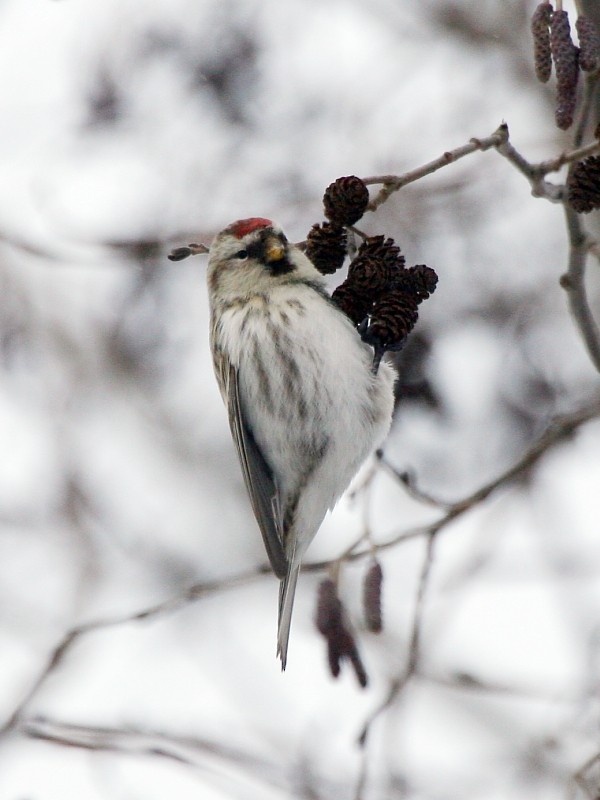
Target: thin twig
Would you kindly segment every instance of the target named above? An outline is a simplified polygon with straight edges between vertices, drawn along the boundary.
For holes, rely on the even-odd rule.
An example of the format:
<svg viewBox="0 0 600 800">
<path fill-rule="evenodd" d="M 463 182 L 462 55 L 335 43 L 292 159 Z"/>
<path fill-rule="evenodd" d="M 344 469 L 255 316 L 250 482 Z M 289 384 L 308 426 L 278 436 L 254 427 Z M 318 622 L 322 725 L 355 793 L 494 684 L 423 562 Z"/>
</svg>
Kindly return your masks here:
<svg viewBox="0 0 600 800">
<path fill-rule="evenodd" d="M 471 494 L 448 505 L 447 512 L 432 522 L 402 531 L 390 539 L 375 545 L 377 551 L 387 550 L 407 541 L 434 534 L 447 527 L 458 518 L 484 501 L 497 490 L 506 486 L 532 468 L 548 450 L 570 437 L 581 425 L 600 416 L 600 398 L 567 415 L 559 417 L 552 421 L 541 435 L 521 457 L 509 468 Z M 354 550 L 350 546 L 347 559 L 351 561 L 365 558 L 372 555 L 372 549 L 364 550 Z M 311 562 L 302 568 L 307 571 L 319 571 L 326 568 L 329 562 Z"/>
<path fill-rule="evenodd" d="M 575 149 L 562 153 L 558 156 L 538 163 L 531 163 L 520 154 L 510 142 L 508 126 L 503 122 L 494 133 L 482 139 L 473 138 L 466 144 L 444 153 L 439 157 L 413 170 L 400 175 L 393 174 L 369 176 L 362 179 L 366 185 L 384 184 L 383 186 L 370 202 L 368 207 L 372 212 L 388 200 L 391 195 L 406 185 L 416 181 L 473 153 L 494 148 L 517 168 L 530 182 L 534 196 L 543 197 L 553 202 L 563 202 L 564 186 L 550 183 L 544 179 L 547 174 L 558 171 L 565 165 L 579 160 L 600 151 L 600 142 L 595 141 L 583 147 L 578 145 Z M 588 90 L 592 92 L 593 86 Z"/>
<path fill-rule="evenodd" d="M 598 780 L 594 781 L 595 785 L 590 785 L 590 781 L 586 777 L 585 773 L 590 771 L 593 766 L 600 764 L 600 753 L 595 753 L 592 757 L 587 760 L 577 771 L 573 776 L 573 779 L 577 786 L 584 791 L 590 800 L 597 800 L 599 787 Z"/>
<path fill-rule="evenodd" d="M 556 203 L 564 202 L 564 186 L 553 184 L 545 180 L 544 176 L 553 169 L 548 161 L 537 165 L 529 163 L 515 148 L 508 139 L 496 147 L 497 152 L 509 161 L 519 172 L 525 176 L 531 185 L 532 195 L 536 197 L 542 197 Z M 567 158 L 567 154 L 563 154 L 557 159 L 553 160 L 552 165 L 556 165 L 559 160 L 563 163 L 562 159 Z"/>
<path fill-rule="evenodd" d="M 498 489 L 508 484 L 536 464 L 544 453 L 570 436 L 582 425 L 600 415 L 600 399 L 552 422 L 541 436 L 514 465 L 470 495 L 451 504 L 446 512 L 432 523 L 403 531 L 388 541 L 376 544 L 369 542 L 365 549 L 357 549 L 364 540 L 363 535 L 346 550 L 342 557 L 348 562 L 372 557 L 374 550 L 380 551 L 392 548 L 406 541 L 424 536 L 432 540 L 438 532 L 449 526 L 455 520 L 485 500 Z M 225 578 L 194 585 L 182 593 L 139 611 L 111 618 L 95 620 L 76 626 L 65 632 L 50 654 L 45 665 L 22 698 L 5 724 L 0 729 L 0 735 L 20 726 L 29 704 L 54 672 L 62 665 L 76 643 L 86 635 L 111 627 L 148 620 L 176 611 L 201 598 L 247 585 L 272 574 L 269 566 L 265 564 L 258 568 Z M 338 562 L 337 558 L 324 561 L 312 562 L 303 565 L 302 571 L 308 573 L 327 571 Z"/>
<path fill-rule="evenodd" d="M 466 144 L 452 150 L 444 152 L 441 156 L 418 168 L 402 175 L 382 175 L 363 178 L 364 183 L 368 185 L 375 184 L 383 184 L 383 186 L 374 198 L 369 203 L 369 210 L 374 211 L 381 205 L 395 192 L 406 185 L 422 178 L 466 156 L 478 151 L 484 151 L 496 147 L 508 138 L 508 128 L 503 122 L 493 134 L 483 139 L 473 138 Z"/>
<path fill-rule="evenodd" d="M 246 771 L 250 775 L 260 775 L 270 785 L 283 788 L 284 782 L 283 777 L 274 765 L 239 749 L 211 740 L 197 737 L 171 735 L 156 731 L 132 728 L 119 728 L 81 725 L 48 718 L 37 717 L 26 721 L 21 730 L 25 736 L 63 746 L 101 752 L 113 752 L 121 754 L 157 756 L 174 761 L 192 768 L 214 770 L 220 762 L 226 764 L 229 770 L 233 766 Z"/>
<path fill-rule="evenodd" d="M 429 505 L 439 509 L 449 508 L 452 504 L 442 500 L 426 492 L 417 485 L 415 476 L 411 471 L 407 470 L 400 471 L 393 466 L 387 459 L 383 451 L 378 451 L 377 456 L 378 463 L 393 477 L 404 486 L 409 496 L 421 503 Z"/>
<path fill-rule="evenodd" d="M 396 700 L 403 691 L 417 670 L 420 655 L 422 628 L 422 622 L 426 592 L 433 563 L 436 535 L 432 532 L 428 538 L 418 583 L 413 614 L 407 660 L 401 674 L 391 682 L 388 692 L 384 699 L 368 716 L 358 737 L 358 742 L 363 750 L 361 769 L 357 783 L 355 795 L 355 800 L 362 800 L 367 778 L 368 763 L 366 749 L 369 734 L 373 724 Z"/>
<path fill-rule="evenodd" d="M 561 285 L 567 292 L 570 309 L 584 342 L 591 360 L 600 373 L 600 330 L 589 305 L 585 285 L 585 271 L 588 253 L 590 248 L 588 238 L 584 232 L 580 217 L 569 205 L 564 204 L 570 247 L 568 269 L 567 273 L 561 277 Z"/>
<path fill-rule="evenodd" d="M 126 624 L 144 621 L 165 614 L 171 613 L 205 596 L 246 585 L 272 573 L 270 568 L 265 564 L 257 569 L 229 577 L 194 585 L 184 592 L 137 612 L 129 613 L 111 618 L 95 620 L 78 625 L 65 632 L 48 656 L 46 663 L 19 702 L 11 715 L 0 729 L 0 736 L 17 727 L 23 718 L 29 704 L 49 678 L 62 664 L 75 645 L 82 637 L 101 630 Z"/>
<path fill-rule="evenodd" d="M 577 123 L 573 137 L 573 143 L 575 147 L 580 147 L 597 101 L 598 85 L 600 78 L 600 72 L 596 71 L 587 76 L 584 83 L 584 91 Z"/>
<path fill-rule="evenodd" d="M 433 561 L 436 536 L 436 532 L 431 532 L 428 537 L 417 589 L 406 664 L 400 675 L 391 682 L 388 693 L 382 702 L 369 715 L 358 738 L 359 743 L 362 747 L 366 744 L 371 725 L 386 709 L 390 707 L 405 687 L 415 672 L 419 663 L 424 603 Z"/>
</svg>

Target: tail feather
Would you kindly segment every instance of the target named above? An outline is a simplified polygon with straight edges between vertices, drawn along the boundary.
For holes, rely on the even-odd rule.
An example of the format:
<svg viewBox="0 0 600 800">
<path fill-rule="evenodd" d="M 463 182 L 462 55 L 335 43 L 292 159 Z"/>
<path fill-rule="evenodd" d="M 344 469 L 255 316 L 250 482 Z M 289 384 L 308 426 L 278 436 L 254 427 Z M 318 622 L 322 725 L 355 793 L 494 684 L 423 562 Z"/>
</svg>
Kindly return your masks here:
<svg viewBox="0 0 600 800">
<path fill-rule="evenodd" d="M 292 614 L 296 587 L 300 570 L 300 563 L 297 563 L 293 560 L 288 566 L 288 570 L 286 575 L 280 584 L 279 605 L 277 646 L 277 656 L 281 659 L 282 671 L 286 668 L 288 646 Z"/>
</svg>

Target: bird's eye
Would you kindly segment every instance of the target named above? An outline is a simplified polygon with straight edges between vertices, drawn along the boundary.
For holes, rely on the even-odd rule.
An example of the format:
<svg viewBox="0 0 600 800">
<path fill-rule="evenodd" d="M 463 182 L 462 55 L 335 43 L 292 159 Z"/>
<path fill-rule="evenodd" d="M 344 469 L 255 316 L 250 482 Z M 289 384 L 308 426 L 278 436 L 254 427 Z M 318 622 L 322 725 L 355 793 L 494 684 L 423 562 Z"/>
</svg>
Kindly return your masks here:
<svg viewBox="0 0 600 800">
<path fill-rule="evenodd" d="M 235 252 L 235 257 L 239 259 L 245 259 L 249 256 L 247 250 L 241 250 L 236 253 Z"/>
</svg>

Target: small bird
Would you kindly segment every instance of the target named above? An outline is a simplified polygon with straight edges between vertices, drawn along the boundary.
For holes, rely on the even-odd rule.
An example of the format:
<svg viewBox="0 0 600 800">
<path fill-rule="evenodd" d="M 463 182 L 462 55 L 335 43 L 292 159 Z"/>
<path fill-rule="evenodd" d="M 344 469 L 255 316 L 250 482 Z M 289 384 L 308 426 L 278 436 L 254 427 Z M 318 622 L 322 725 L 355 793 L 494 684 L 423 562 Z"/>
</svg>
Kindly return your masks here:
<svg viewBox="0 0 600 800">
<path fill-rule="evenodd" d="M 385 361 L 373 372 L 373 351 L 364 343 L 350 319 L 335 305 L 326 291 L 323 276 L 299 248 L 290 243 L 279 226 L 264 217 L 238 220 L 219 233 L 210 245 L 207 277 L 211 314 L 211 344 L 214 367 L 251 502 L 273 571 L 280 580 L 277 653 L 285 670 L 295 590 L 303 556 L 327 513 L 335 504 L 369 454 L 381 444 L 391 426 L 395 370 Z"/>
</svg>

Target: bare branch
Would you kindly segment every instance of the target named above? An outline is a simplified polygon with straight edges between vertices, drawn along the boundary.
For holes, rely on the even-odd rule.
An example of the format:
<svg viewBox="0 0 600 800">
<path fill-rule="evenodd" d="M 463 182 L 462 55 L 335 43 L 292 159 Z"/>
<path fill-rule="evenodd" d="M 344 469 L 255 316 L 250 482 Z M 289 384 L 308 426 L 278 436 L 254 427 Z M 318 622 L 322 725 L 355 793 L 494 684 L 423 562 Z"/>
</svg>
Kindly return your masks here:
<svg viewBox="0 0 600 800">
<path fill-rule="evenodd" d="M 508 128 L 503 122 L 493 134 L 484 139 L 472 138 L 468 143 L 453 150 L 444 152 L 440 157 L 414 170 L 401 175 L 384 175 L 367 177 L 362 179 L 365 184 L 384 184 L 382 188 L 369 204 L 369 210 L 374 211 L 381 205 L 395 192 L 406 185 L 422 178 L 462 158 L 475 152 L 487 150 L 498 146 L 508 138 Z"/>
<path fill-rule="evenodd" d="M 569 414 L 559 417 L 552 421 L 541 435 L 523 455 L 509 468 L 471 494 L 448 505 L 447 511 L 434 522 L 402 531 L 388 541 L 371 545 L 369 549 L 356 550 L 357 542 L 347 549 L 346 560 L 351 561 L 366 558 L 376 551 L 386 550 L 406 541 L 434 534 L 447 527 L 458 518 L 484 501 L 497 490 L 506 486 L 532 468 L 548 450 L 566 440 L 582 425 L 600 416 L 600 398 Z M 330 561 L 308 563 L 302 567 L 306 571 L 320 571 L 327 568 Z"/>
<path fill-rule="evenodd" d="M 46 663 L 11 715 L 0 729 L 0 735 L 10 731 L 19 725 L 25 714 L 28 705 L 48 679 L 62 664 L 74 645 L 84 636 L 108 628 L 149 619 L 173 612 L 204 596 L 249 584 L 271 573 L 270 567 L 265 565 L 257 569 L 229 577 L 194 585 L 184 592 L 140 611 L 126 614 L 116 617 L 91 621 L 74 627 L 66 632 L 51 652 Z"/>
<path fill-rule="evenodd" d="M 371 726 L 382 713 L 390 707 L 406 686 L 410 679 L 415 673 L 419 660 L 423 611 L 426 592 L 433 562 L 436 532 L 431 532 L 428 537 L 417 589 L 406 665 L 399 676 L 391 682 L 388 693 L 384 699 L 368 717 L 358 738 L 359 744 L 365 746 Z"/>
<path fill-rule="evenodd" d="M 144 755 L 169 759 L 193 768 L 215 769 L 215 760 L 243 768 L 253 775 L 261 775 L 272 785 L 280 786 L 283 782 L 272 764 L 233 747 L 214 741 L 198 737 L 170 735 L 162 732 L 132 728 L 127 729 L 98 726 L 85 726 L 47 718 L 38 717 L 24 721 L 21 730 L 25 736 L 64 746 L 102 752 L 112 752 L 127 755 Z"/>
<path fill-rule="evenodd" d="M 569 205 L 565 203 L 565 213 L 570 245 L 568 272 L 561 277 L 561 285 L 566 291 L 568 296 L 570 309 L 586 346 L 589 355 L 597 370 L 600 371 L 600 330 L 589 305 L 585 285 L 585 272 L 587 257 L 590 247 L 590 242 L 583 229 L 580 217 Z"/>
<path fill-rule="evenodd" d="M 582 425 L 600 415 L 600 399 L 552 422 L 541 436 L 517 462 L 494 479 L 466 497 L 449 505 L 444 514 L 432 523 L 403 531 L 388 541 L 377 544 L 370 542 L 367 549 L 358 549 L 364 538 L 364 533 L 342 556 L 342 560 L 351 561 L 372 557 L 373 552 L 391 548 L 411 539 L 423 536 L 428 537 L 428 548 L 421 575 L 419 592 L 415 606 L 415 624 L 420 618 L 425 590 L 433 555 L 433 544 L 436 534 L 448 526 L 455 520 L 484 501 L 494 492 L 520 476 L 536 464 L 547 451 L 569 437 Z M 201 598 L 249 584 L 272 574 L 267 564 L 258 568 L 225 578 L 194 585 L 184 592 L 140 611 L 111 618 L 92 621 L 76 626 L 65 633 L 50 654 L 44 667 L 2 728 L 0 734 L 9 732 L 21 724 L 29 704 L 52 674 L 61 666 L 75 644 L 83 637 L 96 631 L 133 622 L 146 620 L 173 612 Z M 409 677 L 417 666 L 419 645 L 418 633 L 413 625 L 408 663 L 410 667 Z M 303 564 L 303 572 L 323 572 L 340 563 L 340 558 Z M 404 676 L 392 685 L 390 692 L 395 691 L 394 697 L 402 687 Z"/>
</svg>

